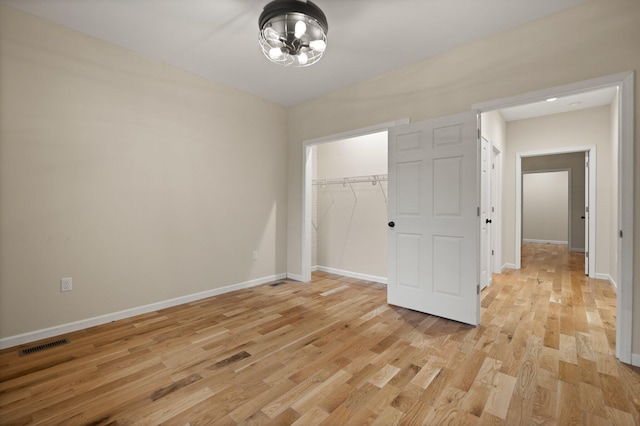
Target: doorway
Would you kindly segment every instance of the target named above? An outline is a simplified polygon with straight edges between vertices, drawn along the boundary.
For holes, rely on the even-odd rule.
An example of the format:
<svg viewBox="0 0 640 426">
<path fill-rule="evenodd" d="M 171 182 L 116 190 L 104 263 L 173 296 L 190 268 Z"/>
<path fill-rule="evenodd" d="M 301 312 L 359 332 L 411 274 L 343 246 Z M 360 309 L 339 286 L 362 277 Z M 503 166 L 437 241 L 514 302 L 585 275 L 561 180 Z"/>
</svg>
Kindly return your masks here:
<svg viewBox="0 0 640 426">
<path fill-rule="evenodd" d="M 387 221 L 388 132 L 383 131 L 337 141 L 313 145 L 313 166 L 312 270 L 385 284 L 387 272 L 386 243 L 387 233 L 384 225 Z"/>
<path fill-rule="evenodd" d="M 312 221 L 313 205 L 313 146 L 372 134 L 386 131 L 395 126 L 409 123 L 409 118 L 399 120 L 345 132 L 305 141 L 303 151 L 303 191 L 302 198 L 303 202 L 302 211 L 302 254 L 301 277 L 291 276 L 289 277 L 305 282 L 311 281 L 312 263 L 312 233 L 313 225 Z"/>
<path fill-rule="evenodd" d="M 570 248 L 571 232 L 570 220 L 571 216 L 571 179 L 570 170 L 526 172 L 523 175 L 522 192 L 522 242 L 529 243 L 564 245 Z"/>
<path fill-rule="evenodd" d="M 515 269 L 521 269 L 521 249 L 524 238 L 524 226 L 523 222 L 524 208 L 524 177 L 529 173 L 551 172 L 563 169 L 567 171 L 569 182 L 569 196 L 566 244 L 570 251 L 584 252 L 586 275 L 590 270 L 593 278 L 603 278 L 596 275 L 596 239 L 587 237 L 596 235 L 596 184 L 597 180 L 596 167 L 596 146 L 591 147 L 561 148 L 545 151 L 537 151 L 533 153 L 516 153 L 516 194 L 515 199 L 516 227 L 517 231 L 515 237 L 516 259 Z M 589 203 L 594 206 L 587 220 L 585 208 Z M 585 154 L 591 159 L 591 167 L 586 167 Z"/>
<path fill-rule="evenodd" d="M 617 115 L 617 119 L 613 121 L 611 136 L 614 141 L 614 152 L 615 156 L 607 166 L 607 170 L 613 169 L 617 186 L 603 189 L 615 193 L 615 207 L 617 211 L 612 216 L 612 235 L 616 240 L 611 242 L 617 253 L 615 268 L 617 281 L 616 302 L 617 309 L 616 324 L 616 355 L 621 362 L 632 363 L 632 311 L 633 289 L 633 210 L 634 193 L 633 189 L 634 145 L 634 72 L 626 72 L 521 95 L 474 105 L 471 107 L 482 113 L 492 112 L 506 107 L 517 107 L 606 88 L 613 88 L 616 92 L 616 99 L 612 105 Z M 510 226 L 517 225 L 512 228 L 515 235 L 519 235 L 521 225 L 519 215 L 515 214 L 513 224 L 503 224 L 503 231 L 510 232 Z M 514 247 L 503 246 L 507 256 L 509 250 L 517 251 L 512 268 L 519 261 L 520 249 L 517 243 Z M 515 171 L 516 180 L 521 180 L 521 169 Z M 516 168 L 518 167 L 523 154 L 517 154 Z M 520 182 L 516 182 L 514 190 L 519 192 Z M 591 167 L 597 168 L 593 157 Z M 509 243 L 509 238 L 503 239 L 503 243 Z M 505 177 L 510 174 L 505 168 Z M 529 152 L 529 156 L 537 153 Z"/>
</svg>

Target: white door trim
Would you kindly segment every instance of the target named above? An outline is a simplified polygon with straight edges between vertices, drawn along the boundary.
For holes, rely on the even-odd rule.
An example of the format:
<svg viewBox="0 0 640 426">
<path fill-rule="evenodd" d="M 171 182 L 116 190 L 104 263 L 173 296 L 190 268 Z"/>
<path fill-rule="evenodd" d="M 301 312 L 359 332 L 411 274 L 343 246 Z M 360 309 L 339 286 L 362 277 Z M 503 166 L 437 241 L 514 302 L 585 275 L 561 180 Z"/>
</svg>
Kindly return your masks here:
<svg viewBox="0 0 640 426">
<path fill-rule="evenodd" d="M 591 278 L 595 278 L 595 263 L 597 255 L 596 250 L 596 231 L 595 227 L 597 211 L 596 196 L 596 146 L 586 146 L 584 147 L 571 147 L 520 153 L 516 153 L 516 158 L 515 167 L 516 171 L 515 196 L 515 226 L 515 269 L 521 269 L 522 220 L 522 158 L 544 155 L 550 155 L 580 152 L 589 152 L 589 156 L 591 164 L 589 168 L 589 202 L 591 206 L 589 226 L 589 247 L 584 247 L 589 253 L 589 269 Z"/>
<path fill-rule="evenodd" d="M 404 118 L 398 120 L 344 132 L 304 141 L 303 146 L 302 170 L 303 174 L 302 197 L 302 235 L 301 247 L 302 251 L 301 256 L 301 276 L 297 278 L 304 282 L 309 282 L 311 279 L 311 248 L 312 240 L 311 236 L 312 196 L 312 146 L 317 145 L 384 131 L 394 126 L 409 123 L 409 118 Z"/>
<path fill-rule="evenodd" d="M 619 360 L 626 363 L 631 363 L 632 359 L 633 290 L 633 281 L 634 273 L 633 269 L 634 257 L 633 241 L 634 229 L 633 225 L 634 209 L 634 116 L 634 73 L 630 72 L 623 77 L 619 85 L 619 127 L 618 138 L 619 142 L 618 165 L 618 193 L 619 213 L 618 222 L 619 228 L 618 249 L 618 271 L 616 342 L 616 354 Z"/>
<path fill-rule="evenodd" d="M 589 169 L 589 191 L 590 203 L 593 207 L 592 209 L 589 224 L 589 247 L 584 248 L 589 251 L 589 263 L 590 277 L 595 279 L 595 260 L 597 256 L 595 242 L 595 227 L 597 211 L 596 204 L 596 193 L 595 189 L 596 181 L 596 146 L 586 146 L 584 147 L 571 147 L 520 153 L 516 153 L 516 161 L 515 166 L 516 170 L 515 205 L 516 212 L 515 259 L 515 269 L 521 269 L 522 217 L 522 158 L 527 157 L 584 152 L 589 152 L 590 161 L 592 165 Z"/>
<path fill-rule="evenodd" d="M 563 96 L 601 88 L 614 86 L 619 88 L 619 111 L 618 190 L 619 218 L 618 259 L 617 317 L 616 326 L 616 354 L 619 360 L 626 363 L 632 363 L 633 285 L 633 272 L 634 252 L 633 248 L 634 192 L 634 92 L 634 71 L 629 71 L 570 84 L 476 104 L 471 107 L 482 112 L 539 101 L 555 96 Z"/>
</svg>

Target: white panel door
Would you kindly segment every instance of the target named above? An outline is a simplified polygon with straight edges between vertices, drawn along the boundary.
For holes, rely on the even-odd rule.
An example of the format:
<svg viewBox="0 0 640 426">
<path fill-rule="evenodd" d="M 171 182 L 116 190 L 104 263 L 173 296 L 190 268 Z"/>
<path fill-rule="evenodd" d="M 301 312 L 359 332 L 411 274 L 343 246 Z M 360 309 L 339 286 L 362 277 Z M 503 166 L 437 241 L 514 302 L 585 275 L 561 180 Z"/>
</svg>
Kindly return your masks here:
<svg viewBox="0 0 640 426">
<path fill-rule="evenodd" d="M 480 317 L 478 241 L 479 233 L 478 125 L 476 112 L 470 112 L 391 128 L 389 132 L 388 263 L 388 303 L 474 325 L 479 323 Z"/>
<path fill-rule="evenodd" d="M 491 261 L 491 227 L 492 223 L 491 214 L 491 162 L 492 148 L 490 143 L 485 137 L 481 138 L 480 171 L 481 193 L 480 214 L 480 279 L 481 289 L 483 289 L 491 283 L 492 274 Z"/>
</svg>

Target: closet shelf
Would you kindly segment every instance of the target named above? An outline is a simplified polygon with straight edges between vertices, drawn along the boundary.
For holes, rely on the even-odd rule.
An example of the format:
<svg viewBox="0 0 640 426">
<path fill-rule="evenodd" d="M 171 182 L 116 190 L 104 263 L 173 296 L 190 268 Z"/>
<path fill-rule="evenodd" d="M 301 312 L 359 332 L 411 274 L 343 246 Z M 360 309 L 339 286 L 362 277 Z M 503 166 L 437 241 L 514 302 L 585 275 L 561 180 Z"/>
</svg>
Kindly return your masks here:
<svg viewBox="0 0 640 426">
<path fill-rule="evenodd" d="M 369 183 L 375 185 L 380 182 L 388 181 L 388 174 L 383 174 L 379 175 L 356 176 L 328 179 L 316 179 L 312 181 L 313 185 L 323 186 L 332 185 L 341 185 L 345 186 L 349 184 L 360 183 Z"/>
</svg>

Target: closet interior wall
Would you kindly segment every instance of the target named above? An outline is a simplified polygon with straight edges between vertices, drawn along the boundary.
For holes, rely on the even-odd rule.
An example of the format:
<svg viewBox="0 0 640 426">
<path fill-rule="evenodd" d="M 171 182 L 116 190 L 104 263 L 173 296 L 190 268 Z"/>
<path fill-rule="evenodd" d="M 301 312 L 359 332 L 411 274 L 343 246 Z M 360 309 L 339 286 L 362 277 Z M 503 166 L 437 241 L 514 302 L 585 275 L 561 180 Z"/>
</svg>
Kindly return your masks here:
<svg viewBox="0 0 640 426">
<path fill-rule="evenodd" d="M 318 145 L 313 148 L 312 223 L 312 264 L 314 269 L 386 283 L 387 229 L 387 131 Z"/>
</svg>

